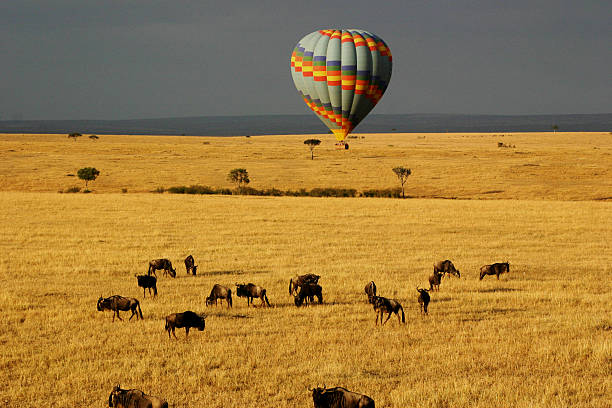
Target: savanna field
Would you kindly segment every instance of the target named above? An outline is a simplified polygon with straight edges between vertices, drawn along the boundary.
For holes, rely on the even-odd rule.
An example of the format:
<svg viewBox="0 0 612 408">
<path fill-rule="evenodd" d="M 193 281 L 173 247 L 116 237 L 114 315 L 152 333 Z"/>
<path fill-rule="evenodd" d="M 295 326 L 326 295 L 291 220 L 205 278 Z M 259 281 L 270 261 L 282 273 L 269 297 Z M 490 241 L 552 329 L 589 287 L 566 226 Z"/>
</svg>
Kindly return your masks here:
<svg viewBox="0 0 612 408">
<path fill-rule="evenodd" d="M 238 137 L 105 136 L 93 141 L 84 136 L 73 142 L 64 135 L 0 135 L 0 401 L 7 407 L 104 407 L 115 384 L 165 398 L 172 407 L 313 407 L 310 387 L 339 385 L 374 398 L 377 407 L 610 407 L 612 390 L 612 134 L 598 133 L 431 134 L 357 135 L 348 151 L 334 149 L 331 135 L 314 135 L 322 140 L 313 160 L 303 141 L 313 135 Z M 408 199 L 221 196 L 154 193 L 161 188 L 191 184 L 233 188 L 226 175 L 232 168 L 247 168 L 253 188 L 306 189 L 321 187 L 353 188 L 358 190 L 396 188 L 400 184 L 391 169 L 397 166 L 412 168 L 406 187 Z M 234 296 L 234 307 L 205 307 L 205 299 L 215 282 L 229 287 L 250 281 L 266 288 L 272 308 L 247 307 L 245 299 Z M 297 308 L 288 292 L 289 278 L 306 272 L 320 275 L 324 304 Z M 380 295 L 396 299 L 404 306 L 405 326 L 393 315 L 384 327 L 375 326 L 375 314 L 364 292 L 364 285 L 374 279 Z M 432 292 L 429 316 L 421 316 L 415 286 L 427 287 L 435 261 L 452 259 L 462 278 L 444 277 L 439 292 Z M 140 299 L 144 318 L 112 322 L 112 312 L 97 312 L 96 299 L 116 294 Z M 158 271 L 158 298 L 144 297 L 134 275 L 146 273 L 149 259 L 169 258 L 178 270 L 175 280 Z M 187 310 L 208 314 L 205 331 L 177 329 L 178 341 L 164 332 L 165 316 Z M 90 194 L 63 192 L 85 183 L 76 177 L 77 169 L 90 166 L 100 169 L 100 177 L 89 184 Z M 510 273 L 477 279 L 481 265 L 509 261 Z M 199 269 L 196 277 L 186 274 L 182 259 L 192 253 Z"/>
</svg>

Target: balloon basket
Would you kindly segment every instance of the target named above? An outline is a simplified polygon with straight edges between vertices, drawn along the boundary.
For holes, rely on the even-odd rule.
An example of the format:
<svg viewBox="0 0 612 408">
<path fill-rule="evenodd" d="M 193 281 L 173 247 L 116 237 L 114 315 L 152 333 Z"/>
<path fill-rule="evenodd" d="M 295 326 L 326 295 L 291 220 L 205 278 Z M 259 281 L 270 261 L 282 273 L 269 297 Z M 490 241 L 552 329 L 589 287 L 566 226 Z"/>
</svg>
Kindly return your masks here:
<svg viewBox="0 0 612 408">
<path fill-rule="evenodd" d="M 349 146 L 347 142 L 341 141 L 342 142 L 337 142 L 335 145 L 336 150 L 348 150 L 349 148 Z"/>
</svg>

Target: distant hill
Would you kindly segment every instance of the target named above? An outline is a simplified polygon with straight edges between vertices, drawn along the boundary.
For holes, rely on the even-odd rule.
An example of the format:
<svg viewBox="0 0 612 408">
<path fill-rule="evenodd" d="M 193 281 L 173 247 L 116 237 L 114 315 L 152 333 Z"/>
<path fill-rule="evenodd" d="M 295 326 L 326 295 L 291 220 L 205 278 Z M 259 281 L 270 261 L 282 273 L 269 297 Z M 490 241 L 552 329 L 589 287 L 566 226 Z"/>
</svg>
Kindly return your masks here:
<svg viewBox="0 0 612 408">
<path fill-rule="evenodd" d="M 327 129 L 313 114 L 299 115 L 220 116 L 215 116 L 122 120 L 38 120 L 0 121 L 0 133 L 67 133 L 74 132 L 100 134 L 142 134 L 216 136 L 233 136 L 279 134 L 313 134 L 328 133 Z M 527 115 L 478 115 L 456 114 L 430 114 L 370 115 L 356 128 L 355 133 L 460 132 L 526 132 L 551 131 L 553 125 L 557 125 L 559 131 L 612 131 L 612 113 L 606 114 Z"/>
</svg>

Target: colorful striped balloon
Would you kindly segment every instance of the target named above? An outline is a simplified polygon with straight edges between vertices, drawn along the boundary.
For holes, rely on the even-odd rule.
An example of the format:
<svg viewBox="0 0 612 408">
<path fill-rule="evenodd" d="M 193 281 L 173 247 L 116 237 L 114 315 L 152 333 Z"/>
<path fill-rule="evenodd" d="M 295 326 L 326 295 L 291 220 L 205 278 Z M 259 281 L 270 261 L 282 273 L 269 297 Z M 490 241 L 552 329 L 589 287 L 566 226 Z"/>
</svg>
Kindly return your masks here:
<svg viewBox="0 0 612 408">
<path fill-rule="evenodd" d="M 389 48 L 381 38 L 369 32 L 358 29 L 326 29 L 311 33 L 302 38 L 295 47 L 291 56 L 291 73 L 295 85 L 306 103 L 335 135 L 339 141 L 343 141 L 350 132 L 358 125 L 380 100 L 389 83 L 392 70 L 392 57 Z"/>
</svg>

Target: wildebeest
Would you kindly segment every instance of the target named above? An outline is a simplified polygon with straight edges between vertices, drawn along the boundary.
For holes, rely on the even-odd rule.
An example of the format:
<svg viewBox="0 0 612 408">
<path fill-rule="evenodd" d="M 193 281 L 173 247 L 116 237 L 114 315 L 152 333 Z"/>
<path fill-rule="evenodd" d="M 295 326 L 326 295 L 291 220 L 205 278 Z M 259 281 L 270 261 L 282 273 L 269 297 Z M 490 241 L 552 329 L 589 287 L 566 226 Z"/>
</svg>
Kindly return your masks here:
<svg viewBox="0 0 612 408">
<path fill-rule="evenodd" d="M 120 384 L 114 387 L 109 396 L 109 407 L 118 408 L 168 408 L 168 403 L 163 399 L 153 396 L 148 395 L 139 390 L 135 389 L 125 390 L 120 388 Z"/>
<path fill-rule="evenodd" d="M 311 303 L 314 301 L 314 297 L 317 297 L 319 305 L 323 302 L 322 291 L 322 287 L 317 284 L 312 284 L 303 284 L 300 288 L 300 290 L 298 294 L 294 296 L 294 302 L 296 306 L 300 307 L 304 302 L 308 303 L 309 299 Z"/>
<path fill-rule="evenodd" d="M 427 289 L 422 289 L 417 286 L 416 289 L 419 294 L 417 299 L 419 304 L 420 304 L 421 313 L 424 314 L 428 315 L 428 305 L 430 302 L 430 296 Z"/>
<path fill-rule="evenodd" d="M 152 273 L 156 275 L 156 270 L 164 270 L 164 275 L 169 274 L 172 278 L 176 277 L 176 271 L 173 267 L 171 261 L 167 259 L 154 259 L 149 262 L 148 276 Z"/>
<path fill-rule="evenodd" d="M 223 299 L 227 300 L 228 307 L 233 307 L 232 300 L 232 294 L 231 289 L 221 285 L 215 284 L 212 289 L 210 293 L 209 297 L 206 298 L 206 306 L 213 305 L 213 301 L 216 306 L 217 304 L 217 299 L 220 299 L 222 306 Z"/>
<path fill-rule="evenodd" d="M 498 280 L 501 273 L 509 273 L 509 265 L 508 261 L 503 263 L 496 263 L 489 265 L 485 265 L 480 268 L 480 275 L 479 280 L 483 279 L 485 275 L 496 275 Z"/>
<path fill-rule="evenodd" d="M 442 273 L 443 276 L 448 274 L 449 275 L 454 275 L 460 278 L 460 270 L 456 269 L 452 262 L 449 260 L 443 260 L 445 261 L 440 261 L 436 263 L 434 263 L 434 274 L 438 273 Z"/>
<path fill-rule="evenodd" d="M 299 289 L 302 285 L 307 284 L 317 284 L 321 276 L 314 274 L 306 274 L 304 275 L 300 275 L 290 279 L 289 286 L 289 295 L 297 295 Z"/>
<path fill-rule="evenodd" d="M 314 408 L 375 408 L 375 403 L 373 399 L 365 395 L 350 391 L 342 387 L 326 388 L 325 386 L 322 388 L 316 388 L 312 390 L 312 395 L 314 404 Z"/>
<path fill-rule="evenodd" d="M 430 291 L 437 290 L 439 291 L 439 288 L 443 274 L 444 273 L 438 272 L 434 272 L 429 278 L 430 287 Z"/>
<path fill-rule="evenodd" d="M 185 259 L 184 261 L 186 269 L 187 275 L 191 272 L 194 276 L 196 275 L 197 267 L 195 263 L 194 259 L 192 255 L 188 255 Z"/>
<path fill-rule="evenodd" d="M 252 303 L 254 298 L 260 298 L 262 305 L 267 304 L 267 306 L 271 306 L 268 300 L 266 293 L 266 289 L 260 286 L 251 283 L 245 284 L 240 284 L 236 283 L 237 288 L 236 293 L 238 297 L 247 297 L 247 307 Z"/>
<path fill-rule="evenodd" d="M 380 318 L 381 325 L 384 325 L 389 319 L 392 313 L 395 313 L 398 317 L 398 322 L 400 321 L 400 317 L 399 313 L 401 310 L 401 323 L 405 323 L 405 316 L 402 305 L 394 299 L 389 299 L 384 297 L 374 296 L 373 299 L 373 308 L 377 315 L 376 320 L 376 326 L 378 323 L 379 316 Z M 384 322 L 382 321 L 384 313 L 388 313 L 387 319 Z"/>
<path fill-rule="evenodd" d="M 365 287 L 365 293 L 367 294 L 368 298 L 368 303 L 370 303 L 371 304 L 373 300 L 373 297 L 376 296 L 376 286 L 374 282 L 372 281 L 370 281 Z"/>
<path fill-rule="evenodd" d="M 126 311 L 131 310 L 132 314 L 129 320 L 136 315 L 137 319 L 139 318 L 143 319 L 143 317 L 139 302 L 136 298 L 128 298 L 117 295 L 106 298 L 100 297 L 97 303 L 97 311 L 103 311 L 107 309 L 113 311 L 113 323 L 114 321 L 115 315 L 121 320 L 122 320 L 119 314 L 119 311 Z"/>
<path fill-rule="evenodd" d="M 176 339 L 175 328 L 185 328 L 186 332 L 186 337 L 188 336 L 189 330 L 192 327 L 196 328 L 200 331 L 203 331 L 205 327 L 205 315 L 199 315 L 194 312 L 190 311 L 186 311 L 182 313 L 175 313 L 167 316 L 166 319 L 165 330 L 168 331 L 169 338 L 171 338 L 170 333 L 171 331 Z"/>
<path fill-rule="evenodd" d="M 151 294 L 151 290 L 152 288 L 154 292 L 153 296 L 157 296 L 157 292 L 156 283 L 157 279 L 155 276 L 149 275 L 135 275 L 137 278 L 138 282 L 138 286 L 143 288 L 143 297 L 146 297 L 146 289 L 150 290 L 149 291 L 149 294 Z"/>
</svg>

